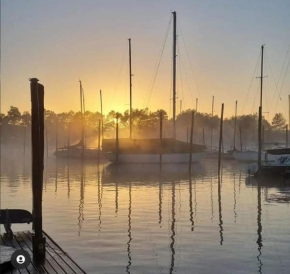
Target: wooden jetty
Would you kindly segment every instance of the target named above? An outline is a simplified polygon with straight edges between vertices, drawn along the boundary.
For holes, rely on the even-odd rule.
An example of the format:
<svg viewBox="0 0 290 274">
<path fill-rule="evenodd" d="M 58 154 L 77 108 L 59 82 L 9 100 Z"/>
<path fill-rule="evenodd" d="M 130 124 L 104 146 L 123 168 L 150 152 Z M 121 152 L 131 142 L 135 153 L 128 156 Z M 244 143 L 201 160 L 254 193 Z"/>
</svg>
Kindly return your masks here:
<svg viewBox="0 0 290 274">
<path fill-rule="evenodd" d="M 87 273 L 81 269 L 67 253 L 46 233 L 43 230 L 43 234 L 46 239 L 46 254 L 44 262 L 40 264 L 38 264 L 32 261 L 30 265 L 25 269 L 16 269 L 11 266 L 5 269 L 1 269 L 1 273 L 33 273 L 66 274 L 72 274 Z M 13 232 L 13 238 L 8 237 L 4 234 L 0 235 L 0 245 L 10 247 L 14 249 L 22 249 L 26 251 L 30 254 L 31 258 L 33 258 L 32 236 L 34 235 L 34 231 L 23 231 L 19 232 Z"/>
<path fill-rule="evenodd" d="M 0 224 L 4 225 L 6 233 L 0 235 L 0 257 L 1 273 L 39 273 L 68 274 L 85 273 L 61 247 L 48 235 L 43 231 L 42 224 L 43 217 L 42 212 L 43 173 L 44 161 L 44 86 L 38 83 L 38 79 L 30 78 L 32 108 L 31 115 L 32 156 L 32 198 L 33 203 L 32 208 L 32 214 L 26 210 L 18 209 L 12 209 L 0 210 Z M 17 250 L 24 250 L 31 256 L 31 263 L 24 269 L 15 269 L 11 261 L 11 255 Z M 32 223 L 32 227 L 33 231 L 29 231 L 13 232 L 11 226 L 16 223 Z"/>
</svg>

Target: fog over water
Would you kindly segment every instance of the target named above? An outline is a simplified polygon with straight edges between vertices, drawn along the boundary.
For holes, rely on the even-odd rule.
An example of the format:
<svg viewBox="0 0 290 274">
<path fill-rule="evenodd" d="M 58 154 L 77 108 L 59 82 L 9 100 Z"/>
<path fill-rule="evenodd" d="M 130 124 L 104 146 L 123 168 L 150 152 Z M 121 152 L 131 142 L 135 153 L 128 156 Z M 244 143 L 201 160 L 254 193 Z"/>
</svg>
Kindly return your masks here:
<svg viewBox="0 0 290 274">
<path fill-rule="evenodd" d="M 259 187 L 256 179 L 247 177 L 244 164 L 233 161 L 223 161 L 222 181 L 217 179 L 217 161 L 207 160 L 192 166 L 192 174 L 188 175 L 188 165 L 163 165 L 161 172 L 158 165 L 111 165 L 105 163 L 98 167 L 96 161 L 57 160 L 51 155 L 45 162 L 43 200 L 44 230 L 89 273 L 285 273 L 289 270 L 290 214 L 289 208 L 290 196 L 290 184 L 286 181 L 261 181 Z M 2 154 L 1 169 L 1 208 L 22 208 L 31 211 L 32 204 L 31 181 L 31 168 L 29 158 L 15 157 L 11 154 L 9 158 Z M 30 225 L 15 225 L 13 230 L 31 229 Z"/>
</svg>

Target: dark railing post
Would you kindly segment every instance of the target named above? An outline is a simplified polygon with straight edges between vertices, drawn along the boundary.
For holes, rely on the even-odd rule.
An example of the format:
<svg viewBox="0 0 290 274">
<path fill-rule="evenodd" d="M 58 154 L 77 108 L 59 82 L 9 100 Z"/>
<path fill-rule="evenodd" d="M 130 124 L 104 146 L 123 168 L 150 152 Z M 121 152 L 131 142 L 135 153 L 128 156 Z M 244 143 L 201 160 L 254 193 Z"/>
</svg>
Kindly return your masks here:
<svg viewBox="0 0 290 274">
<path fill-rule="evenodd" d="M 32 107 L 31 112 L 31 127 L 32 149 L 32 181 L 33 203 L 33 222 L 34 234 L 32 238 L 33 248 L 33 260 L 37 263 L 42 263 L 45 258 L 45 238 L 42 233 L 42 194 L 43 184 L 44 154 L 44 86 L 38 83 L 38 79 L 33 78 L 30 79 L 31 93 L 31 103 Z"/>
</svg>

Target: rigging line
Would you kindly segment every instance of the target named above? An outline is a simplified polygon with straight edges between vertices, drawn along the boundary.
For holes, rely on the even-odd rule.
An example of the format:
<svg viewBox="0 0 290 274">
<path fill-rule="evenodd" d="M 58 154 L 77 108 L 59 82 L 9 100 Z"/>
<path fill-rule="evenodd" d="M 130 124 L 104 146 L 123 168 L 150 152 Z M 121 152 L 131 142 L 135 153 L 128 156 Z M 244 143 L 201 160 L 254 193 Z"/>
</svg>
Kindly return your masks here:
<svg viewBox="0 0 290 274">
<path fill-rule="evenodd" d="M 187 82 L 188 87 L 192 98 L 192 105 L 194 102 L 194 95 L 190 86 L 190 85 L 187 75 L 186 71 L 184 70 L 185 77 Z M 180 57 L 181 64 L 184 68 L 184 65 L 183 60 L 181 55 Z"/>
<path fill-rule="evenodd" d="M 117 90 L 117 89 L 119 82 L 121 74 L 121 73 L 123 69 L 124 62 L 127 51 L 127 48 L 125 51 L 122 59 L 120 68 L 118 73 L 117 80 L 113 93 L 110 100 L 110 106 L 112 103 L 112 101 L 114 97 Z"/>
<path fill-rule="evenodd" d="M 165 36 L 163 40 L 163 44 L 159 53 L 159 57 L 155 66 L 151 80 L 145 98 L 147 97 L 149 98 L 145 99 L 145 104 L 142 106 L 146 107 L 148 106 L 150 99 L 152 93 L 159 69 L 161 62 L 161 61 L 165 47 L 169 32 L 172 20 L 172 15 L 171 15 L 168 26 L 166 31 Z"/>
<path fill-rule="evenodd" d="M 204 109 L 203 103 L 201 99 L 202 99 L 199 90 L 197 82 L 193 69 L 192 63 L 191 63 L 189 55 L 185 41 L 181 27 L 178 18 L 177 21 L 178 29 L 181 35 L 185 49 L 188 60 L 190 67 L 191 71 L 194 81 L 198 95 L 198 98 L 199 96 L 201 102 L 200 102 L 203 109 Z"/>
<path fill-rule="evenodd" d="M 279 98 L 281 101 L 282 102 L 281 94 L 283 89 L 287 73 L 289 68 L 290 62 L 290 56 L 288 62 L 288 63 L 285 71 L 283 80 L 281 86 L 278 100 L 276 106 L 275 111 L 275 113 L 278 105 Z"/>
<path fill-rule="evenodd" d="M 274 74 L 270 63 L 268 57 L 267 53 L 265 54 L 266 58 L 266 62 L 267 60 L 266 65 L 268 62 L 268 64 L 270 68 L 271 74 L 273 78 L 275 85 L 276 90 L 273 95 L 272 101 L 273 103 L 275 98 L 276 92 L 277 91 L 278 93 L 277 104 L 274 112 L 275 114 L 279 100 L 279 98 L 280 98 L 282 105 L 282 106 L 284 110 L 284 114 L 285 112 L 285 108 L 282 100 L 281 99 L 280 94 L 279 96 L 279 91 L 278 84 L 274 76 Z"/>
<path fill-rule="evenodd" d="M 261 51 L 260 51 L 256 64 L 255 68 L 253 72 L 253 73 L 250 83 L 249 87 L 247 92 L 245 101 L 241 111 L 241 115 L 243 115 L 246 104 L 247 104 L 250 92 L 251 89 L 253 84 L 253 81 L 257 73 L 258 64 L 260 63 L 261 55 Z"/>
<path fill-rule="evenodd" d="M 282 74 L 286 64 L 287 56 L 290 50 L 290 43 L 286 53 L 282 67 L 278 80 L 278 82 L 279 82 L 282 76 Z"/>
</svg>

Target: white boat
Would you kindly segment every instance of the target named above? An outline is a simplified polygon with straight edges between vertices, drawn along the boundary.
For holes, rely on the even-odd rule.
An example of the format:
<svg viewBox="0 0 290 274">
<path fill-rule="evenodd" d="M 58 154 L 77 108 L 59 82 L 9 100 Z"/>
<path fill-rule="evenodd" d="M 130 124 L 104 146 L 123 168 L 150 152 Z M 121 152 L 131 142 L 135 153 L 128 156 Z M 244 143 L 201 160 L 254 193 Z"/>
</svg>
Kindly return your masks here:
<svg viewBox="0 0 290 274">
<path fill-rule="evenodd" d="M 64 147 L 54 152 L 54 155 L 58 158 L 82 158 L 82 156 L 87 159 L 97 159 L 98 157 L 102 157 L 101 150 L 99 155 L 99 150 L 96 148 L 84 148 L 84 150 L 82 150 L 82 147 L 77 147 L 71 146 L 69 147 Z"/>
</svg>

